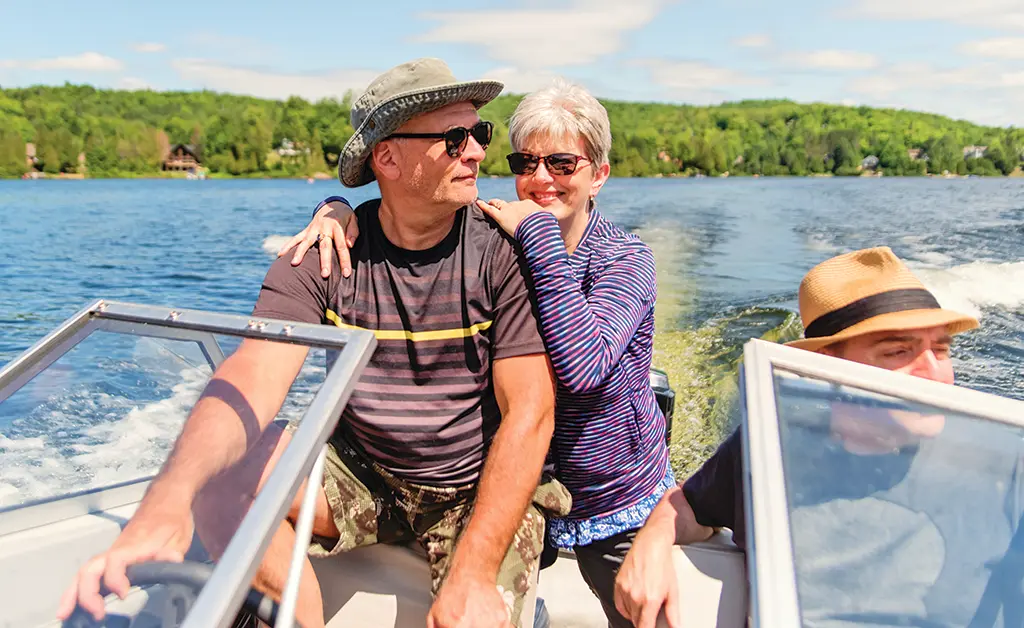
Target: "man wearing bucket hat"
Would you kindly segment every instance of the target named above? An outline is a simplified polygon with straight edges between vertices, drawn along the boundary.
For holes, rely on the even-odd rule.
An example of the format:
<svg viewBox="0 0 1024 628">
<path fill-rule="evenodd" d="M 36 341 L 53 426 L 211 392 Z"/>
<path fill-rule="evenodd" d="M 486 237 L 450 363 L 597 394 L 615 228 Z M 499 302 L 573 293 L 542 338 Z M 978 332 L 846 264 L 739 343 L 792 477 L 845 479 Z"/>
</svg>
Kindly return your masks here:
<svg viewBox="0 0 1024 628">
<path fill-rule="evenodd" d="M 978 321 L 967 315 L 942 308 L 934 297 L 887 246 L 846 253 L 822 262 L 807 273 L 799 288 L 799 306 L 805 337 L 785 344 L 841 358 L 949 384 L 955 380 L 950 353 L 951 336 L 977 327 Z M 663 608 L 670 627 L 680 625 L 676 584 L 671 560 L 664 559 L 672 545 L 707 540 L 715 527 L 732 528 L 734 543 L 745 549 L 745 527 L 741 433 L 738 427 L 692 477 L 664 497 L 637 538 L 616 579 L 616 606 L 639 627 L 652 627 Z M 870 430 L 863 429 L 863 422 L 833 420 L 832 429 L 846 452 L 858 455 L 883 454 L 924 440 L 941 430 L 930 417 L 904 415 Z"/>
<path fill-rule="evenodd" d="M 319 493 L 310 555 L 324 558 L 372 543 L 419 543 L 427 553 L 435 599 L 427 623 L 431 627 L 532 625 L 533 606 L 527 602 L 537 583 L 545 514 L 565 515 L 571 506 L 567 489 L 541 475 L 553 428 L 554 382 L 514 243 L 474 205 L 478 168 L 491 135 L 491 123 L 481 121 L 476 109 L 499 95 L 503 84 L 493 81 L 458 82 L 440 59 L 420 59 L 394 67 L 373 81 L 351 108 L 355 133 L 340 152 L 339 179 L 350 188 L 378 180 L 381 196 L 356 208 L 360 234 L 352 249 L 353 273 L 343 279 L 336 260 L 329 278 L 321 277 L 319 251 L 310 251 L 297 267 L 280 257 L 267 272 L 253 316 L 374 330 L 379 343 L 330 439 L 324 481 Z M 61 603 L 60 617 L 70 615 L 76 601 L 96 616 L 101 616 L 100 580 L 119 596 L 127 593 L 126 563 L 183 553 L 192 537 L 189 510 L 194 508 L 196 531 L 211 555 L 219 557 L 252 500 L 240 500 L 241 487 L 261 486 L 290 439 L 290 430 L 272 422 L 307 352 L 291 345 L 245 341 L 213 376 L 228 383 L 256 414 L 261 436 L 249 442 L 233 405 L 206 402 L 218 394 L 211 384 L 193 410 L 169 460 L 111 550 L 87 564 Z M 279 600 L 295 536 L 292 526 L 284 521 L 273 538 L 253 585 Z M 301 583 L 297 618 L 304 627 L 323 626 L 323 609 L 316 577 L 307 559 Z M 299 498 L 288 515 L 294 522 Z"/>
</svg>

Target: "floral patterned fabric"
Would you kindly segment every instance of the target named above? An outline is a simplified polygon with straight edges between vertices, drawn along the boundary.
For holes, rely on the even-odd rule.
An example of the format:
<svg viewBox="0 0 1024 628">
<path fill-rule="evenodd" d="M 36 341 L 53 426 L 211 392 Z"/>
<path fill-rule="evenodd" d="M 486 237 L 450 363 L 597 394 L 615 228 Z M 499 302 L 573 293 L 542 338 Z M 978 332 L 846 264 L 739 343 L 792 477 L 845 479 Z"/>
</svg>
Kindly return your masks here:
<svg viewBox="0 0 1024 628">
<path fill-rule="evenodd" d="M 613 513 L 592 518 L 576 520 L 565 518 L 551 518 L 548 523 L 548 539 L 551 544 L 561 549 L 571 549 L 576 546 L 584 546 L 596 541 L 609 538 L 617 534 L 642 527 L 665 492 L 677 483 L 670 465 L 665 476 L 652 494 L 636 503 Z"/>
</svg>

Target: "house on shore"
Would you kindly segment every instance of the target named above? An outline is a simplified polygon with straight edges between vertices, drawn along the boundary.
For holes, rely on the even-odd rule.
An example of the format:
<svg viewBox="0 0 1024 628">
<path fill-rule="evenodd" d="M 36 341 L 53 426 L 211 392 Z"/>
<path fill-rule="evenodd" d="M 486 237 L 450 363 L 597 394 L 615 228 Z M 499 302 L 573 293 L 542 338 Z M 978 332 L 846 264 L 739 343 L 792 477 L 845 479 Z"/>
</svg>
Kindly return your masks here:
<svg viewBox="0 0 1024 628">
<path fill-rule="evenodd" d="M 168 171 L 193 171 L 197 169 L 202 165 L 195 146 L 188 144 L 177 144 L 172 146 L 163 164 L 163 170 Z"/>
<path fill-rule="evenodd" d="M 26 166 L 29 171 L 36 171 L 39 161 L 37 157 L 36 145 L 30 142 L 25 144 Z"/>
<path fill-rule="evenodd" d="M 988 146 L 976 146 L 972 145 L 963 147 L 963 155 L 964 159 L 972 158 L 979 159 L 985 156 Z"/>
<path fill-rule="evenodd" d="M 38 157 L 38 149 L 35 143 L 29 142 L 25 144 L 26 170 L 25 178 L 39 178 L 44 176 L 40 166 L 43 165 Z M 85 152 L 80 152 L 77 156 L 77 165 L 74 171 L 70 172 L 63 171 L 52 176 L 75 178 L 84 176 L 86 172 L 86 156 Z"/>
<path fill-rule="evenodd" d="M 288 138 L 282 138 L 281 145 L 276 149 L 276 153 L 281 157 L 295 157 L 302 155 L 309 154 L 310 152 L 309 148 L 301 148 Z"/>
</svg>

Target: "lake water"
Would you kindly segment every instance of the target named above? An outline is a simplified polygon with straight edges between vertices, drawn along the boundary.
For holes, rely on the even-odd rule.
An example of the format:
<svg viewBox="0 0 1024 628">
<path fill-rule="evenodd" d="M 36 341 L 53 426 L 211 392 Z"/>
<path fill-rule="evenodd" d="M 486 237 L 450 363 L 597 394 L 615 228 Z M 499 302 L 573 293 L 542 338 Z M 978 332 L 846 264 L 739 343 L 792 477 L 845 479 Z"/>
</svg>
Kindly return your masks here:
<svg viewBox="0 0 1024 628">
<path fill-rule="evenodd" d="M 795 310 L 798 282 L 811 266 L 837 253 L 870 246 L 889 245 L 914 268 L 943 304 L 981 317 L 982 329 L 958 339 L 955 350 L 958 379 L 963 385 L 1024 400 L 1024 182 L 1019 179 L 882 179 L 711 179 L 611 180 L 599 198 L 599 209 L 617 223 L 641 236 L 655 251 L 659 269 L 658 333 L 669 334 L 676 330 L 713 329 L 723 350 L 736 350 L 749 335 L 759 335 L 782 322 L 786 310 Z M 0 364 L 4 364 L 95 298 L 248 314 L 277 246 L 306 224 L 315 203 L 330 193 L 343 193 L 356 203 L 376 195 L 376 186 L 346 191 L 333 181 L 131 181 L 0 181 Z M 108 465 L 130 454 L 117 448 L 117 425 L 87 444 L 66 442 L 40 425 L 0 423 L 0 506 L 38 495 L 23 479 L 35 469 L 87 451 L 81 465 Z M 481 180 L 481 197 L 514 197 L 511 179 Z M 66 421 L 77 420 L 70 408 Z"/>
</svg>

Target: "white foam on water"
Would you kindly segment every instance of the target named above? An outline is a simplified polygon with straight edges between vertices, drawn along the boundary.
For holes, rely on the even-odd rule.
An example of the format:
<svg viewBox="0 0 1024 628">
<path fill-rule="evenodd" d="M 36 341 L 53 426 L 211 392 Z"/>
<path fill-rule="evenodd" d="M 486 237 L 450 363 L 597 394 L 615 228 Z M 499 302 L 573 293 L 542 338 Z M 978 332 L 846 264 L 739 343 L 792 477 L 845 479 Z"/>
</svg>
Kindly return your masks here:
<svg viewBox="0 0 1024 628">
<path fill-rule="evenodd" d="M 835 252 L 839 251 L 832 240 L 820 234 L 808 233 L 805 237 L 805 244 L 809 250 L 825 252 Z"/>
<path fill-rule="evenodd" d="M 205 370 L 190 368 L 182 371 L 182 381 L 172 387 L 172 396 L 141 407 L 132 407 L 123 418 L 115 422 L 98 424 L 85 431 L 86 435 L 100 444 L 77 447 L 78 454 L 70 458 L 70 463 L 79 468 L 89 470 L 92 476 L 91 487 L 108 485 L 131 478 L 143 477 L 154 474 L 166 458 L 188 414 L 208 380 Z"/>
<path fill-rule="evenodd" d="M 915 272 L 933 294 L 943 307 L 963 312 L 980 318 L 985 307 L 999 307 L 1010 310 L 1020 309 L 1024 304 L 1024 261 L 998 263 L 985 261 L 976 261 L 971 263 L 945 268 L 914 268 Z"/>
<path fill-rule="evenodd" d="M 292 236 L 275 234 L 266 237 L 262 243 L 262 248 L 268 255 L 276 255 L 280 248 L 286 244 L 290 240 Z"/>
<path fill-rule="evenodd" d="M 926 268 L 948 268 L 954 259 L 950 256 L 936 251 L 921 251 L 913 254 L 913 258 L 917 262 L 919 266 Z"/>
<path fill-rule="evenodd" d="M 913 234 L 900 237 L 899 240 L 902 246 L 897 248 L 897 254 L 904 258 L 909 265 L 914 268 L 937 268 L 942 269 L 951 267 L 954 263 L 954 258 L 935 249 L 939 244 L 929 243 L 929 236 L 924 234 Z"/>
<path fill-rule="evenodd" d="M 39 437 L 33 438 L 28 438 L 16 440 L 0 435 L 0 449 L 4 449 L 8 452 L 29 451 L 40 450 L 45 447 L 45 440 Z"/>
<path fill-rule="evenodd" d="M 113 420 L 92 426 L 82 431 L 85 442 L 69 443 L 64 428 L 47 437 L 11 438 L 0 436 L 0 506 L 16 504 L 35 499 L 56 496 L 75 491 L 105 486 L 154 474 L 165 459 L 190 409 L 197 399 L 208 378 L 208 370 L 188 366 L 181 371 L 181 381 L 172 387 L 170 397 L 140 407 L 124 398 L 94 391 L 69 395 L 66 399 L 55 400 L 47 418 L 51 424 L 68 426 L 78 416 L 110 416 Z"/>
<path fill-rule="evenodd" d="M 51 435 L 20 438 L 0 435 L 0 507 L 13 505 L 36 499 L 52 497 L 91 488 L 98 488 L 155 474 L 163 463 L 180 431 L 184 421 L 209 379 L 209 368 L 188 366 L 180 370 L 180 381 L 171 387 L 171 394 L 164 399 L 141 405 L 124 398 L 97 391 L 70 391 L 65 398 L 46 400 L 48 410 L 44 418 L 48 425 L 56 426 Z M 300 385 L 288 395 L 279 417 L 285 419 L 297 414 L 307 406 L 314 392 Z M 82 432 L 82 442 L 68 442 L 67 430 L 80 416 L 109 417 L 108 421 L 93 425 Z M 325 372 L 321 353 L 319 357 L 307 359 L 299 377 L 321 382 Z"/>
</svg>

